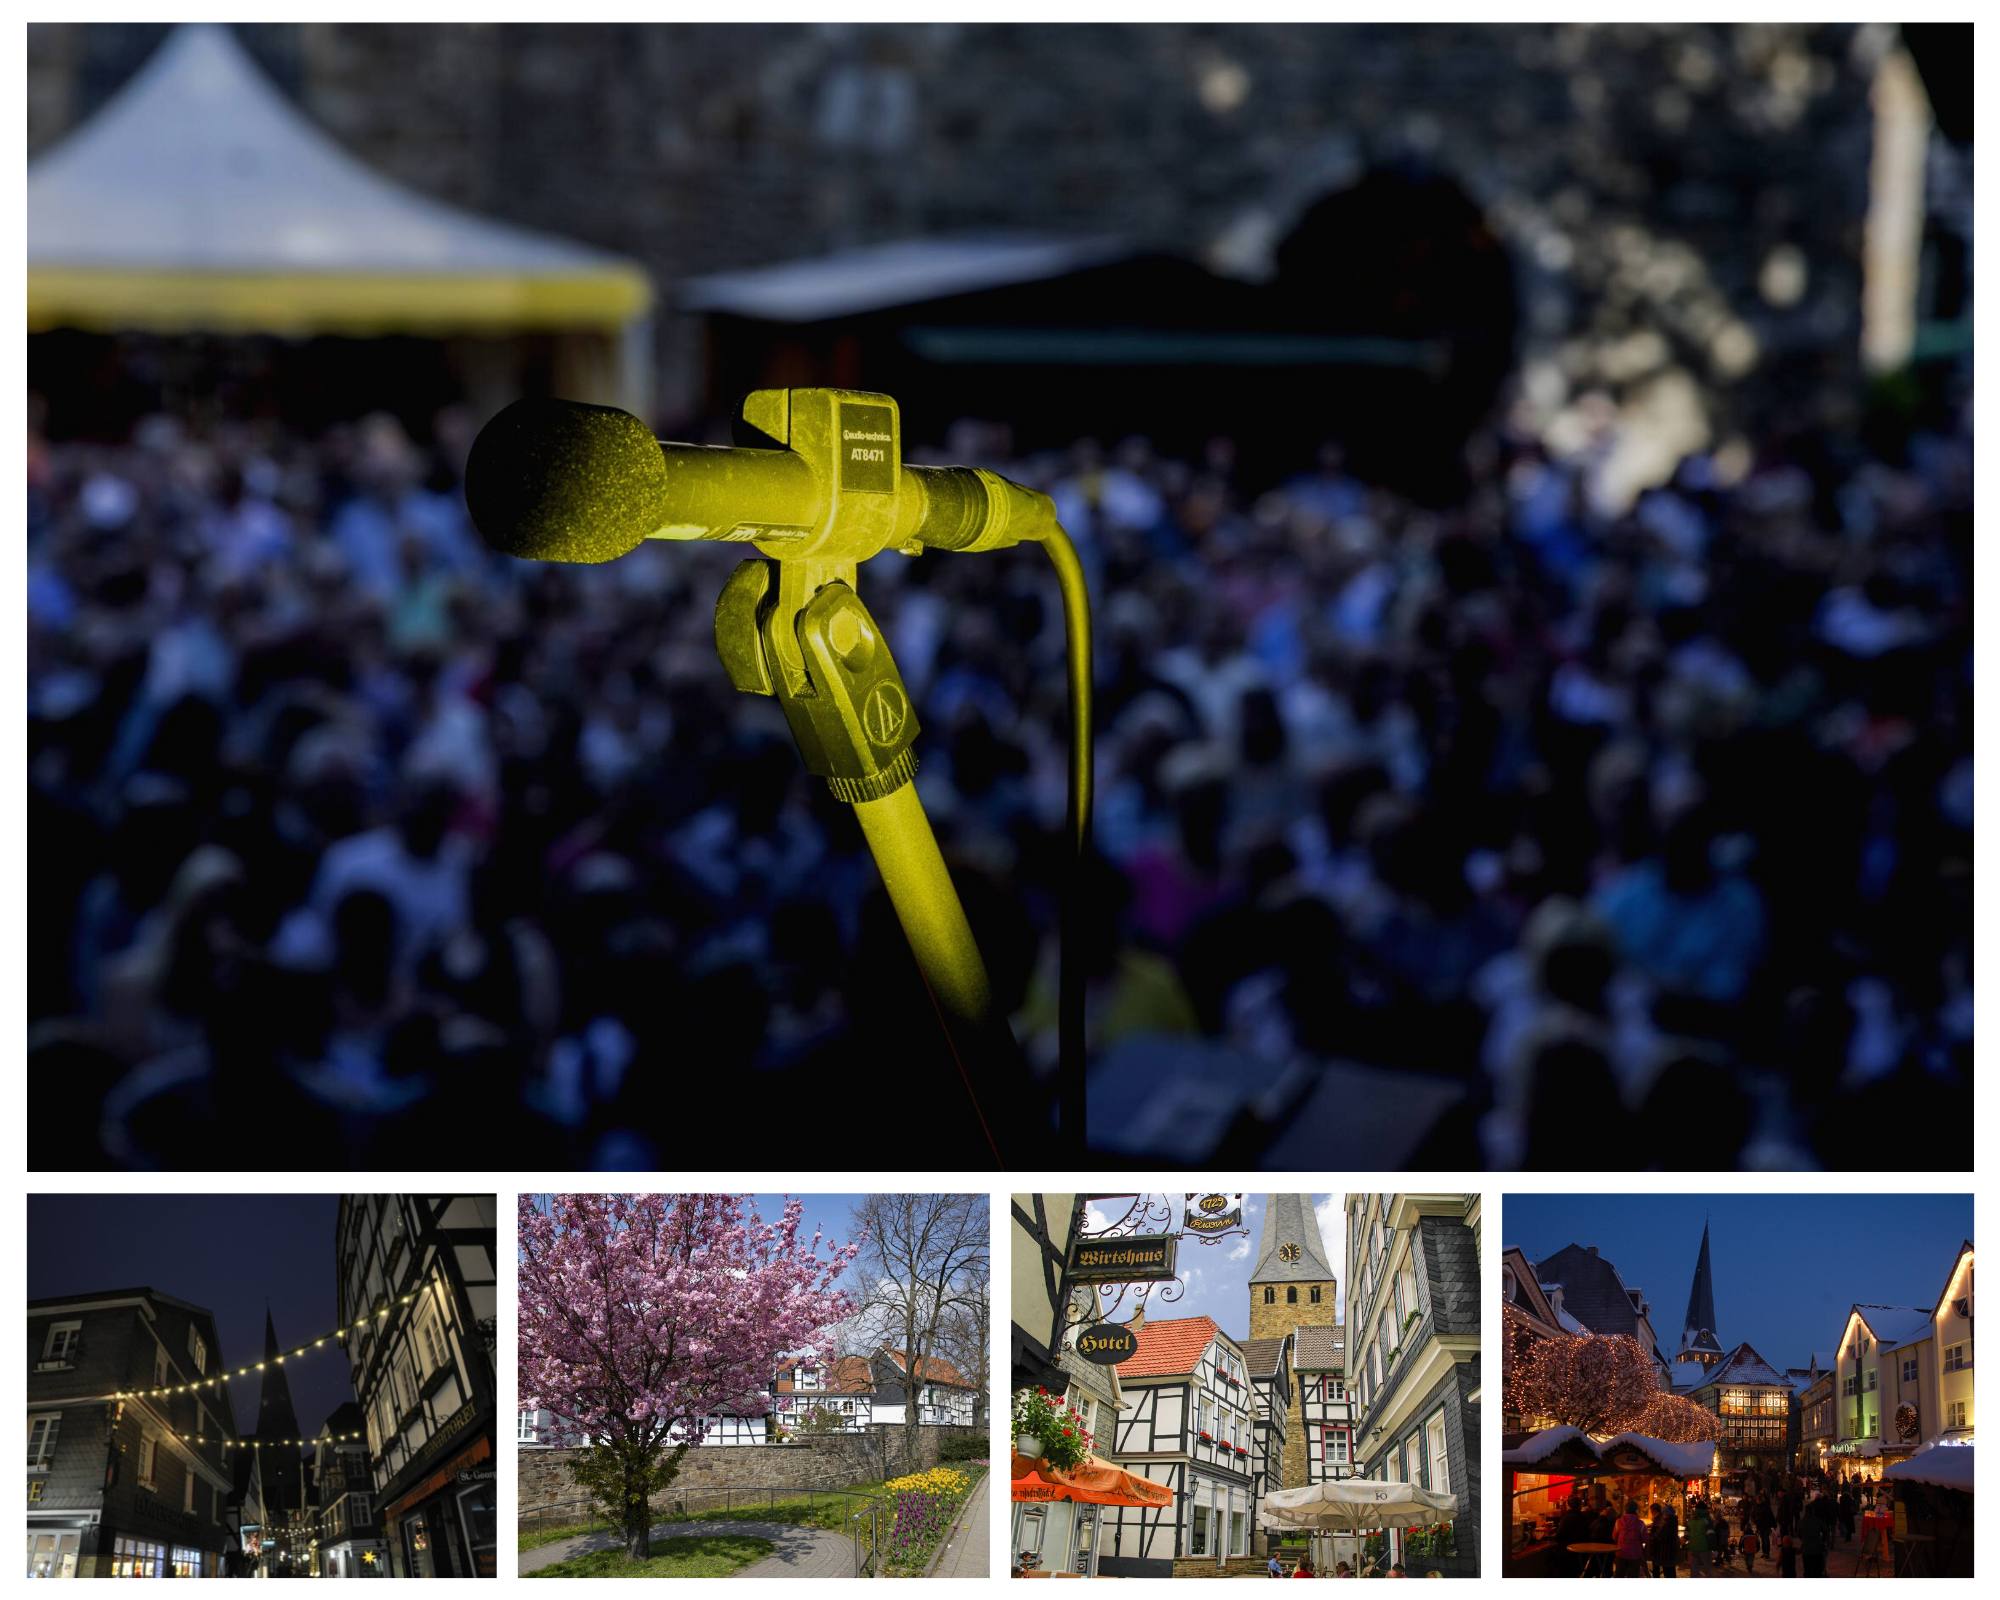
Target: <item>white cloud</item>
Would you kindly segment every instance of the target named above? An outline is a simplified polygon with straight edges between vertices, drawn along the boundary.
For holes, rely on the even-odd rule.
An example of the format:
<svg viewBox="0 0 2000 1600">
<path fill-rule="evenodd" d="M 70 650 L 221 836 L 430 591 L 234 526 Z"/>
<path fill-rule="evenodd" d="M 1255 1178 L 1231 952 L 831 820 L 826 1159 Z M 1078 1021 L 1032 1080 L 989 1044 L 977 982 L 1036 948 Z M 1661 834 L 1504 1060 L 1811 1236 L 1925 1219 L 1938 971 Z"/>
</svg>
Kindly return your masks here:
<svg viewBox="0 0 2000 1600">
<path fill-rule="evenodd" d="M 1227 1259 L 1234 1261 L 1241 1261 L 1247 1259 L 1251 1252 L 1252 1245 L 1250 1237 L 1246 1235 L 1237 1239 L 1229 1251 Z"/>
</svg>

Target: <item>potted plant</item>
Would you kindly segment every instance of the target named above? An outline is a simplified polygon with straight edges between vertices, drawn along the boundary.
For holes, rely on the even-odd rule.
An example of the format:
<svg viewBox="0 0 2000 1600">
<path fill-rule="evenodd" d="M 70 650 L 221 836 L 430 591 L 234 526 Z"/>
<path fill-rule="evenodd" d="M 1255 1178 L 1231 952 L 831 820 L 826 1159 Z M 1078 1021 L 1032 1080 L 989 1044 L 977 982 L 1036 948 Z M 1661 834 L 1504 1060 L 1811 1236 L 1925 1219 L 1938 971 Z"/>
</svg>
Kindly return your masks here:
<svg viewBox="0 0 2000 1600">
<path fill-rule="evenodd" d="M 1044 1387 L 1031 1392 L 1024 1389 L 1015 1395 L 1013 1411 L 1014 1448 L 1022 1456 L 1045 1460 L 1058 1469 L 1072 1468 L 1086 1457 L 1093 1441 L 1080 1416 L 1064 1401 L 1051 1396 Z"/>
</svg>

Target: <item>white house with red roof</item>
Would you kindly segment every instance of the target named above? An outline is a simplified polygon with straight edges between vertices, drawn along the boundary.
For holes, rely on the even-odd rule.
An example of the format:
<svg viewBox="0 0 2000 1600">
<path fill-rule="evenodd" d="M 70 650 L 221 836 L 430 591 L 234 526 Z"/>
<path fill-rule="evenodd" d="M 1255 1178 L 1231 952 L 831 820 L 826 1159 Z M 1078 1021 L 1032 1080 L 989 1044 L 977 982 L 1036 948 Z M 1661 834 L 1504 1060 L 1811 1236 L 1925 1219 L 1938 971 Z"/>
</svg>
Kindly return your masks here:
<svg viewBox="0 0 2000 1600">
<path fill-rule="evenodd" d="M 917 1358 L 915 1375 L 920 1423 L 932 1425 L 974 1426 L 978 1416 L 980 1398 L 975 1385 L 947 1361 L 932 1355 Z M 873 1421 L 902 1424 L 907 1420 L 906 1405 L 912 1382 L 910 1357 L 902 1350 L 882 1345 L 870 1360 L 873 1385 Z"/>
<path fill-rule="evenodd" d="M 773 1386 L 772 1417 L 784 1434 L 812 1431 L 862 1432 L 872 1422 L 877 1389 L 869 1359 L 851 1355 L 832 1359 L 805 1356 L 786 1359 L 779 1364 Z"/>
<path fill-rule="evenodd" d="M 1133 1319 L 1139 1348 L 1117 1367 L 1125 1402 L 1110 1449 L 1100 1438 L 1100 1453 L 1129 1470 L 1170 1486 L 1175 1496 L 1171 1508 L 1108 1508 L 1101 1526 L 1101 1575 L 1156 1578 L 1174 1575 L 1174 1562 L 1211 1561 L 1220 1569 L 1226 1560 L 1251 1556 L 1256 1522 L 1254 1459 L 1255 1396 L 1242 1346 L 1206 1315 L 1158 1321 Z"/>
</svg>

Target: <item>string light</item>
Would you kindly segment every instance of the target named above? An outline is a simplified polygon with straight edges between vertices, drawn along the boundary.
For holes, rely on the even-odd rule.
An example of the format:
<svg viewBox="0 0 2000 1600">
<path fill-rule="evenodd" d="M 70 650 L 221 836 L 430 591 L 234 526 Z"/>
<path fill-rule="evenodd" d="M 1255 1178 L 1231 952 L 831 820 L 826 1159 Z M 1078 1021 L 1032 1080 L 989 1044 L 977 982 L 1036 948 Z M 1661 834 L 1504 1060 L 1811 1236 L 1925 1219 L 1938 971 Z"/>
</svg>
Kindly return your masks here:
<svg viewBox="0 0 2000 1600">
<path fill-rule="evenodd" d="M 266 1371 L 267 1363 L 260 1360 L 252 1365 L 239 1366 L 232 1375 L 225 1369 L 215 1377 L 187 1383 L 117 1391 L 101 1395 L 79 1397 L 71 1403 L 83 1404 L 169 1397 L 221 1386 L 225 1382 Z M 324 1347 L 330 1340 L 343 1344 L 350 1334 L 368 1331 L 372 1321 L 365 1316 L 349 1326 L 344 1324 L 290 1352 L 290 1357 L 297 1358 Z M 407 1306 L 436 1285 L 438 1281 L 434 1274 L 422 1289 L 393 1298 L 374 1313 L 374 1319 L 386 1318 L 397 1305 Z M 283 1365 L 288 1358 L 282 1351 L 269 1359 L 271 1364 Z"/>
</svg>

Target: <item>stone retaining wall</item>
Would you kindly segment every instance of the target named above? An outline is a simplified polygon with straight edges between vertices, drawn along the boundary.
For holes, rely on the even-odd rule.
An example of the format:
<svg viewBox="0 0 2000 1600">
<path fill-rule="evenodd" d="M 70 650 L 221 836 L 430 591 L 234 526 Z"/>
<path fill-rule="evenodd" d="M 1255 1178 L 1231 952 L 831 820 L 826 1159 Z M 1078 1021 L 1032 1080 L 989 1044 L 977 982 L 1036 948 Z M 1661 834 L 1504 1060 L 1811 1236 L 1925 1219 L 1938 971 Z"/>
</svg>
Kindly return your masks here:
<svg viewBox="0 0 2000 1600">
<path fill-rule="evenodd" d="M 914 1458 L 906 1449 L 905 1429 L 898 1425 L 882 1425 L 861 1433 L 842 1434 L 770 1445 L 701 1446 L 686 1452 L 674 1483 L 654 1500 L 661 1511 L 700 1511 L 722 1507 L 730 1491 L 792 1491 L 837 1489 L 937 1466 L 945 1439 L 972 1435 L 974 1428 L 927 1425 L 920 1427 Z M 550 1515 L 558 1506 L 584 1498 L 568 1467 L 578 1452 L 566 1449 L 522 1450 L 518 1457 L 518 1517 L 524 1521 Z"/>
</svg>

